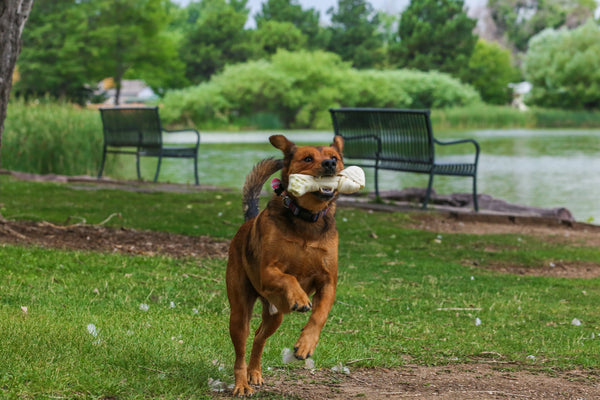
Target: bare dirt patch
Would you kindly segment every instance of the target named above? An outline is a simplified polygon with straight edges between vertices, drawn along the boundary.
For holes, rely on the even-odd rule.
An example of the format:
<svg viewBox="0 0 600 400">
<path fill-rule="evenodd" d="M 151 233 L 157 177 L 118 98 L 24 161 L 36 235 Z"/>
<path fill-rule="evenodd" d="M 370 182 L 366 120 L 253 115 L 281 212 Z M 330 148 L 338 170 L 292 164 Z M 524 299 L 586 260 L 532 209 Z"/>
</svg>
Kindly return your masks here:
<svg viewBox="0 0 600 400">
<path fill-rule="evenodd" d="M 0 223 L 0 243 L 6 243 L 24 245 L 35 245 L 50 248 L 115 252 L 140 255 L 162 255 L 174 257 L 227 257 L 229 241 L 219 241 L 207 236 L 191 236 L 162 232 L 156 232 L 122 228 L 118 229 L 81 224 L 62 226 L 46 222 L 16 221 L 5 221 Z"/>
<path fill-rule="evenodd" d="M 291 399 L 316 400 L 327 399 L 367 399 L 372 400 L 395 399 L 465 399 L 472 400 L 495 399 L 596 399 L 600 397 L 599 375 L 583 371 L 572 371 L 551 375 L 533 369 L 525 370 L 520 366 L 506 364 L 498 365 L 474 363 L 433 367 L 410 365 L 400 368 L 391 369 L 379 368 L 350 370 L 349 375 L 326 370 L 309 371 L 305 370 L 287 371 L 277 371 L 273 377 L 268 377 L 266 386 L 260 389 L 257 397 L 261 398 L 261 392 L 275 393 L 287 396 Z"/>
</svg>

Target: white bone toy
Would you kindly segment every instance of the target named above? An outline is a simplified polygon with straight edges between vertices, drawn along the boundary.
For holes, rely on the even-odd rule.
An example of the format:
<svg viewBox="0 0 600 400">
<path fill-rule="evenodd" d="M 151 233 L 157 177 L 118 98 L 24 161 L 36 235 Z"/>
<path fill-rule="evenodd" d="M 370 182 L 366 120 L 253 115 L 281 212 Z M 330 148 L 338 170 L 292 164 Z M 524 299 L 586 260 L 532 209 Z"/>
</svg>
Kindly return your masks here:
<svg viewBox="0 0 600 400">
<path fill-rule="evenodd" d="M 365 187 L 365 176 L 364 172 L 360 167 L 354 166 L 350 166 L 340 172 L 337 176 L 327 177 L 315 177 L 310 175 L 298 174 L 291 174 L 289 177 L 289 183 L 287 191 L 294 196 L 299 197 L 310 192 L 320 191 L 324 193 L 331 193 L 337 189 L 339 193 L 354 193 Z"/>
</svg>

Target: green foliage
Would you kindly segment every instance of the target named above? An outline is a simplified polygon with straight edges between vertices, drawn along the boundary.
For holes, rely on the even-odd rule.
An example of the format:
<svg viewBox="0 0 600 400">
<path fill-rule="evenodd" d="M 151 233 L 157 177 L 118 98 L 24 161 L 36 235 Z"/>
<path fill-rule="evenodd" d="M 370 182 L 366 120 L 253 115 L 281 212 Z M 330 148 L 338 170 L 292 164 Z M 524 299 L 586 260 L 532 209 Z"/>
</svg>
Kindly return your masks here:
<svg viewBox="0 0 600 400">
<path fill-rule="evenodd" d="M 179 77 L 183 70 L 183 66 L 176 58 L 175 42 L 167 35 L 162 34 L 168 25 L 168 19 L 164 0 L 93 0 L 91 4 L 96 4 L 90 18 L 92 44 L 97 48 L 97 62 L 103 73 L 114 78 L 118 94 L 120 89 L 121 81 L 126 75 L 130 68 L 135 67 L 140 75 L 140 79 L 144 77 L 143 71 L 150 71 L 153 81 L 173 84 L 178 82 L 176 78 L 169 79 L 167 74 L 157 71 L 168 69 L 173 76 Z M 116 97 L 116 104 L 120 101 Z"/>
<path fill-rule="evenodd" d="M 402 87 L 407 93 L 411 99 L 410 103 L 406 105 L 409 108 L 442 108 L 475 104 L 480 103 L 480 97 L 476 90 L 470 86 L 447 74 L 435 71 L 426 72 L 414 70 L 397 70 L 388 72 L 391 76 L 392 84 Z"/>
<path fill-rule="evenodd" d="M 23 49 L 18 65 L 21 78 L 14 88 L 18 94 L 37 96 L 47 94 L 53 97 L 84 103 L 90 96 L 89 86 L 93 88 L 98 81 L 107 77 L 113 77 L 118 88 L 122 79 L 135 68 L 135 78 L 147 79 L 155 88 L 183 86 L 183 66 L 177 57 L 177 44 L 172 37 L 164 33 L 168 22 L 166 0 L 91 0 L 87 1 L 61 0 L 57 2 L 36 2 L 23 35 Z"/>
<path fill-rule="evenodd" d="M 22 50 L 17 64 L 20 77 L 14 85 L 14 92 L 19 95 L 30 97 L 41 96 L 49 94 L 56 98 L 67 99 L 83 104 L 90 94 L 84 84 L 101 79 L 94 73 L 93 62 L 94 50 L 89 45 L 88 34 L 89 27 L 84 7 L 77 5 L 77 0 L 61 0 L 49 2 L 34 2 L 27 24 L 27 28 L 22 31 Z"/>
<path fill-rule="evenodd" d="M 370 3 L 365 0 L 339 0 L 337 9 L 330 8 L 327 13 L 331 15 L 331 25 L 328 29 L 330 36 L 327 50 L 339 54 L 344 61 L 350 61 L 355 68 L 372 68 L 381 64 L 384 60 L 383 43 L 383 36 L 378 32 L 379 17 L 374 11 Z"/>
<path fill-rule="evenodd" d="M 398 32 L 400 42 L 390 48 L 391 62 L 405 68 L 415 68 L 421 70 L 436 70 L 454 75 L 462 78 L 466 72 L 477 38 L 472 32 L 477 20 L 468 17 L 464 9 L 464 0 L 412 0 L 407 9 L 401 14 Z"/>
<path fill-rule="evenodd" d="M 532 83 L 533 87 L 525 102 L 544 107 L 550 107 L 570 109 L 600 109 L 600 30 L 596 21 L 590 20 L 585 24 L 573 30 L 545 30 L 531 39 L 524 64 L 525 78 Z"/>
<path fill-rule="evenodd" d="M 264 22 L 257 30 L 251 32 L 252 42 L 256 48 L 254 54 L 254 58 L 261 58 L 274 54 L 279 50 L 298 51 L 305 48 L 307 41 L 307 36 L 291 22 L 281 22 L 273 20 Z"/>
<path fill-rule="evenodd" d="M 247 32 L 243 30 L 247 19 L 247 9 L 236 9 L 235 5 L 223 0 L 203 0 L 200 4 L 191 3 L 188 10 L 189 14 L 190 25 L 186 30 L 184 42 L 180 48 L 180 56 L 186 66 L 186 76 L 189 81 L 196 84 L 209 79 L 211 75 L 222 70 L 225 65 L 247 60 L 250 51 Z"/>
<path fill-rule="evenodd" d="M 322 29 L 319 24 L 320 13 L 312 8 L 304 11 L 297 0 L 268 0 L 262 3 L 261 10 L 255 17 L 258 30 L 262 30 L 263 26 L 272 22 L 285 22 L 293 24 L 307 39 L 308 48 L 313 49 L 324 47 Z M 291 50 L 298 47 L 285 46 L 281 48 Z"/>
<path fill-rule="evenodd" d="M 533 4 L 519 0 L 488 0 L 488 6 L 490 10 L 490 14 L 501 35 L 505 36 L 519 51 L 526 51 L 529 39 L 546 28 L 558 28 L 566 24 L 572 28 L 584 23 L 588 18 L 592 17 L 597 6 L 593 0 L 538 0 Z"/>
<path fill-rule="evenodd" d="M 9 103 L 4 133 L 2 139 L 1 155 L 2 167 L 11 170 L 34 173 L 46 174 L 50 173 L 72 175 L 97 174 L 101 158 L 103 141 L 100 116 L 97 111 L 87 110 L 67 104 L 53 103 L 48 101 L 32 102 L 17 101 L 13 100 Z"/>
<path fill-rule="evenodd" d="M 282 126 L 297 128 L 330 128 L 328 108 L 339 106 L 434 108 L 472 104 L 480 100 L 476 91 L 445 74 L 435 72 L 354 70 L 335 54 L 323 52 L 295 52 L 279 51 L 270 61 L 260 60 L 227 67 L 224 72 L 213 77 L 211 81 L 192 88 L 170 92 L 164 97 L 162 117 L 171 122 L 192 123 L 203 128 L 214 120 L 223 125 L 234 123 L 239 117 L 247 118 L 256 113 L 266 113 L 278 115 Z"/>
<path fill-rule="evenodd" d="M 464 76 L 464 80 L 474 86 L 479 92 L 482 98 L 486 103 L 495 104 L 506 104 L 510 102 L 512 97 L 511 92 L 508 87 L 508 83 L 518 81 L 518 71 L 513 65 L 510 51 L 501 47 L 498 43 L 492 42 L 488 42 L 482 39 L 479 39 L 474 49 L 468 64 L 468 74 Z"/>
</svg>

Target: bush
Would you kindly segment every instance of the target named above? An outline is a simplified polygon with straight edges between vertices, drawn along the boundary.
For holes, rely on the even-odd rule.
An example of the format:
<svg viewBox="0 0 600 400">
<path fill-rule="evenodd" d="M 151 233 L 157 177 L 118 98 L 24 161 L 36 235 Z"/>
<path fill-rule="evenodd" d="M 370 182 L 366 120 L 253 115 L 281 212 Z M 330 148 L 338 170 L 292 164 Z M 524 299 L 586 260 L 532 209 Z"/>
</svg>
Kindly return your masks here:
<svg viewBox="0 0 600 400">
<path fill-rule="evenodd" d="M 534 85 L 526 100 L 527 104 L 549 107 L 572 109 L 600 109 L 600 29 L 595 21 L 589 20 L 586 24 L 570 31 L 563 29 L 559 30 L 547 29 L 532 38 L 529 43 L 529 47 L 524 64 L 526 79 Z"/>
<path fill-rule="evenodd" d="M 227 67 L 223 73 L 216 75 L 208 82 L 192 88 L 169 92 L 164 99 L 161 114 L 165 121 L 172 123 L 192 124 L 203 129 L 210 127 L 265 121 L 272 127 L 330 129 L 331 125 L 328 108 L 341 106 L 417 108 L 442 108 L 480 103 L 479 95 L 474 89 L 443 73 L 406 70 L 380 71 L 376 70 L 358 70 L 351 68 L 349 63 L 343 62 L 338 55 L 321 51 L 311 52 L 304 51 L 298 52 L 280 51 L 269 60 L 252 61 Z M 251 128 L 266 128 L 259 125 Z M 255 119 L 254 115 L 264 116 Z"/>
<path fill-rule="evenodd" d="M 498 43 L 492 42 L 488 42 L 482 39 L 479 39 L 471 56 L 468 67 L 468 74 L 464 79 L 477 89 L 486 103 L 503 105 L 510 102 L 512 95 L 507 84 L 520 80 L 519 72 L 513 65 L 510 51 L 501 47 Z"/>
</svg>

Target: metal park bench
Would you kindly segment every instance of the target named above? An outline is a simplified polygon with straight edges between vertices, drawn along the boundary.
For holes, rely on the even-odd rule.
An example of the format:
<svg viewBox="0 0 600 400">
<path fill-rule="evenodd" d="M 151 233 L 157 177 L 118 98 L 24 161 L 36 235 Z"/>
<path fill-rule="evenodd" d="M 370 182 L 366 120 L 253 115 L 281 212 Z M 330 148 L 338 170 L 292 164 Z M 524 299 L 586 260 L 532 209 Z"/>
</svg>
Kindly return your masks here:
<svg viewBox="0 0 600 400">
<path fill-rule="evenodd" d="M 168 131 L 162 128 L 158 110 L 158 107 L 118 107 L 116 108 L 101 108 L 100 111 L 103 125 L 104 141 L 102 160 L 99 172 L 98 179 L 102 176 L 107 153 L 124 154 L 136 154 L 137 178 L 141 180 L 140 165 L 140 157 L 158 157 L 158 163 L 154 178 L 154 183 L 158 179 L 162 158 L 193 158 L 195 183 L 199 184 L 197 165 L 197 157 L 200 138 L 199 132 L 194 129 L 190 129 L 174 131 Z M 163 141 L 163 133 L 175 133 L 178 132 L 192 132 L 196 134 L 196 140 L 194 146 L 166 146 Z"/>
<path fill-rule="evenodd" d="M 433 137 L 429 110 L 378 109 L 374 108 L 342 108 L 340 109 L 330 109 L 335 135 L 341 135 L 344 140 L 344 157 L 350 159 L 348 164 L 375 169 L 375 182 L 376 196 L 379 197 L 378 173 L 380 169 L 428 174 L 429 182 L 422 208 L 426 208 L 430 198 L 434 175 L 444 175 L 473 177 L 473 208 L 478 211 L 476 176 L 480 149 L 478 143 L 472 139 L 467 139 L 441 142 Z M 435 145 L 450 145 L 470 142 L 475 148 L 474 161 L 463 163 L 437 162 L 435 156 Z"/>
</svg>

